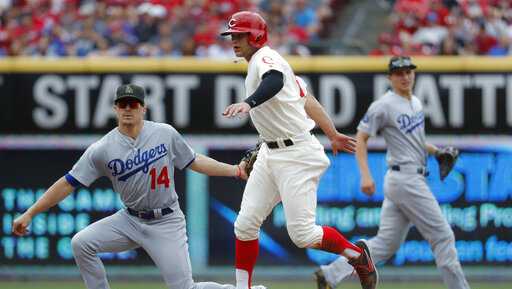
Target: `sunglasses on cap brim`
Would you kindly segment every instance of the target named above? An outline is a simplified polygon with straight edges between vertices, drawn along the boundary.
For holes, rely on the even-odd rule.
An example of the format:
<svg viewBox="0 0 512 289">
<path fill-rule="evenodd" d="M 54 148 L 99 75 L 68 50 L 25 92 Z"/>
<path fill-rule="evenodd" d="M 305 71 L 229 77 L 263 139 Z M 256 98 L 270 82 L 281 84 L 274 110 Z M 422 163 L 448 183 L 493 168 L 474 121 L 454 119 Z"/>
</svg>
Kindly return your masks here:
<svg viewBox="0 0 512 289">
<path fill-rule="evenodd" d="M 136 109 L 143 105 L 142 102 L 137 99 L 133 98 L 122 98 L 124 99 L 120 99 L 115 102 L 115 105 L 120 108 L 123 109 L 129 106 L 130 108 L 135 109 Z"/>
</svg>

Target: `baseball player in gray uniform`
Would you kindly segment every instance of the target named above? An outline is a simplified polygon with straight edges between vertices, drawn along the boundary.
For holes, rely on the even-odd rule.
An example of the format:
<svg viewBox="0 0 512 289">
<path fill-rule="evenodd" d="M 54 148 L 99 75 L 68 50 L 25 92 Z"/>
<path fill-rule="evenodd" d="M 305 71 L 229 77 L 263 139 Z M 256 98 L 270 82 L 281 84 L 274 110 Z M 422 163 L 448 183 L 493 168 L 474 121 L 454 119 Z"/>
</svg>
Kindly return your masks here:
<svg viewBox="0 0 512 289">
<path fill-rule="evenodd" d="M 105 176 L 111 180 L 114 190 L 119 193 L 122 201 L 127 208 L 88 226 L 73 237 L 71 243 L 75 259 L 87 288 L 92 289 L 109 289 L 104 266 L 97 254 L 103 252 L 119 252 L 140 247 L 144 249 L 159 268 L 168 287 L 174 289 L 232 289 L 233 285 L 222 285 L 210 282 L 193 283 L 187 241 L 185 217 L 180 209 L 174 183 L 174 167 L 181 169 L 190 168 L 194 171 L 212 176 L 231 176 L 247 178 L 243 169 L 244 163 L 237 165 L 231 165 L 219 162 L 201 154 L 196 154 L 182 137 L 171 125 L 143 120 L 146 109 L 144 103 L 145 93 L 143 88 L 132 84 L 120 86 L 117 90 L 114 108 L 118 119 L 118 126 L 88 148 L 71 170 L 57 181 L 24 213 L 13 221 L 12 227 L 13 233 L 19 236 L 26 234 L 28 226 L 35 215 L 46 210 L 55 205 L 67 196 L 78 186 L 88 186 L 100 177 Z"/>
<path fill-rule="evenodd" d="M 367 142 L 370 136 L 375 136 L 379 131 L 387 143 L 387 155 L 386 159 L 388 167 L 384 183 L 385 197 L 382 206 L 379 229 L 377 235 L 371 239 L 367 243 L 375 263 L 384 262 L 394 254 L 405 239 L 411 225 L 415 225 L 421 234 L 430 244 L 435 257 L 436 264 L 447 287 L 451 289 L 469 289 L 456 252 L 454 235 L 449 225 L 443 216 L 439 205 L 428 186 L 425 177 L 427 175 L 426 162 L 428 154 L 436 154 L 439 148 L 425 142 L 424 115 L 421 101 L 412 94 L 416 67 L 408 56 L 396 56 L 391 58 L 388 66 L 391 85 L 392 89 L 377 100 L 373 102 L 358 126 L 356 155 L 361 175 L 361 190 L 370 197 L 375 191 L 375 185 L 367 164 Z M 341 280 L 350 275 L 353 270 L 345 258 L 341 257 L 330 265 L 322 266 L 316 273 L 318 288 L 325 289 L 335 287 Z"/>
</svg>

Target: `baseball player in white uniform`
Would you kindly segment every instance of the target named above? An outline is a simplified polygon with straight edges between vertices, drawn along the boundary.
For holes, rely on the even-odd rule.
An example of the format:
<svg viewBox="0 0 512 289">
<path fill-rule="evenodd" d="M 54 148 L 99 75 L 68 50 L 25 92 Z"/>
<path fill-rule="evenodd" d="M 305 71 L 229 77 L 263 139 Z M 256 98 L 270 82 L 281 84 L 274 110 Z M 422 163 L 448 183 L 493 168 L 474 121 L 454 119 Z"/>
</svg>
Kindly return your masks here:
<svg viewBox="0 0 512 289">
<path fill-rule="evenodd" d="M 235 223 L 236 247 L 235 259 L 237 289 L 246 289 L 250 287 L 252 273 L 257 259 L 259 230 L 263 222 L 277 204 L 282 201 L 287 222 L 287 229 L 292 241 L 300 248 L 314 248 L 342 255 L 349 259 L 360 277 L 363 288 L 372 289 L 376 286 L 376 272 L 368 251 L 363 242 L 353 244 L 332 227 L 320 226 L 315 223 L 316 193 L 319 180 L 330 163 L 321 144 L 309 131 L 314 128 L 316 122 L 329 138 L 334 153 L 341 151 L 354 152 L 355 140 L 336 131 L 332 122 L 316 99 L 307 93 L 305 82 L 296 76 L 287 61 L 274 50 L 265 45 L 267 41 L 267 26 L 261 16 L 255 13 L 243 11 L 233 14 L 229 21 L 229 28 L 221 35 L 230 35 L 235 54 L 246 59 L 248 63 L 248 71 L 245 81 L 247 99 L 243 102 L 228 105 L 223 114 L 227 117 L 248 113 L 263 142 L 245 188 L 240 211 Z"/>
<path fill-rule="evenodd" d="M 24 213 L 13 221 L 12 227 L 13 233 L 19 236 L 26 234 L 28 226 L 35 215 L 46 210 L 55 205 L 67 196 L 78 186 L 88 186 L 100 177 L 105 176 L 111 180 L 114 190 L 119 193 L 125 208 L 112 215 L 87 226 L 73 237 L 71 243 L 74 256 L 87 289 L 108 289 L 109 287 L 104 266 L 97 254 L 103 252 L 118 252 L 141 247 L 146 251 L 160 270 L 169 289 L 234 289 L 234 285 L 222 285 L 210 282 L 193 283 L 187 241 L 185 217 L 180 209 L 174 183 L 174 168 L 183 169 L 190 168 L 194 171 L 212 176 L 237 176 L 245 179 L 243 164 L 237 166 L 222 163 L 200 154 L 196 154 L 182 137 L 171 125 L 143 120 L 146 109 L 144 103 L 145 93 L 142 87 L 129 84 L 120 86 L 117 90 L 114 108 L 118 119 L 118 126 L 89 147 L 69 172 L 57 181 Z"/>
<path fill-rule="evenodd" d="M 384 187 L 385 196 L 382 207 L 378 234 L 367 242 L 375 263 L 384 262 L 396 252 L 406 237 L 411 225 L 415 225 L 423 237 L 430 243 L 437 266 L 447 287 L 451 289 L 469 289 L 456 252 L 454 234 L 442 213 L 439 205 L 426 183 L 426 162 L 428 154 L 436 154 L 438 148 L 425 141 L 424 115 L 421 101 L 412 94 L 416 67 L 408 56 L 396 56 L 391 58 L 388 66 L 390 82 L 392 89 L 372 103 L 358 127 L 356 156 L 361 174 L 361 191 L 371 196 L 375 191 L 375 185 L 367 164 L 367 140 L 379 132 L 383 136 L 387 144 L 387 159 L 388 170 L 385 176 Z M 345 258 L 341 257 L 330 265 L 321 267 L 316 273 L 319 289 L 333 288 L 343 279 L 351 274 L 352 270 Z"/>
</svg>

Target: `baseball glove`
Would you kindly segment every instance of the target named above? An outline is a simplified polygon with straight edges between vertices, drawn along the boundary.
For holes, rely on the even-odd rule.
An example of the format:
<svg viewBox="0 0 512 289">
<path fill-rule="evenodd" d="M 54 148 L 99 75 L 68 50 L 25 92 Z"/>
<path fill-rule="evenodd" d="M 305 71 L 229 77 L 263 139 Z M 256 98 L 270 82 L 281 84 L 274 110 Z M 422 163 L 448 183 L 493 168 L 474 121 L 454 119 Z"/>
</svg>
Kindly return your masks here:
<svg viewBox="0 0 512 289">
<path fill-rule="evenodd" d="M 436 152 L 435 156 L 438 162 L 439 166 L 440 178 L 442 182 L 450 172 L 454 166 L 458 158 L 459 154 L 459 150 L 453 147 L 447 147 L 442 149 L 441 149 Z"/>
<path fill-rule="evenodd" d="M 248 177 L 249 176 L 252 171 L 254 164 L 256 161 L 257 157 L 261 144 L 261 142 L 254 147 L 246 151 L 241 161 L 242 161 L 246 162 L 245 171 Z"/>
</svg>

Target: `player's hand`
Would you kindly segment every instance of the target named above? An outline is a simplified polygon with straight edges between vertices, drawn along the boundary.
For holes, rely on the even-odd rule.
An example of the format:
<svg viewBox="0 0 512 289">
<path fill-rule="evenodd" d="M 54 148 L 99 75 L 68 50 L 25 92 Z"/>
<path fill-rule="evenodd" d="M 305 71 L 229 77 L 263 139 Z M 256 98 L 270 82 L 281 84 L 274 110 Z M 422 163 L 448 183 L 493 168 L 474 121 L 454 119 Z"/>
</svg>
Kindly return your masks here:
<svg viewBox="0 0 512 289">
<path fill-rule="evenodd" d="M 235 103 L 228 106 L 226 108 L 222 114 L 224 116 L 230 118 L 237 116 L 239 114 L 245 114 L 249 112 L 251 108 L 249 104 L 245 102 L 241 102 L 239 103 Z"/>
<path fill-rule="evenodd" d="M 32 218 L 26 211 L 25 213 L 21 215 L 14 220 L 12 224 L 12 233 L 18 236 L 22 236 L 28 233 L 28 227 L 31 222 Z"/>
<path fill-rule="evenodd" d="M 340 151 L 344 151 L 350 153 L 355 153 L 356 147 L 356 139 L 338 132 L 334 135 L 335 136 L 329 137 L 331 143 L 331 147 L 334 155 L 335 155 Z"/>
<path fill-rule="evenodd" d="M 246 173 L 246 168 L 247 162 L 243 160 L 239 163 L 238 167 L 240 168 L 240 174 L 239 178 L 243 180 L 247 180 L 248 178 L 247 171 Z"/>
<path fill-rule="evenodd" d="M 366 194 L 366 195 L 371 196 L 375 193 L 375 184 L 372 178 L 370 177 L 362 177 L 361 180 L 361 191 Z"/>
</svg>

